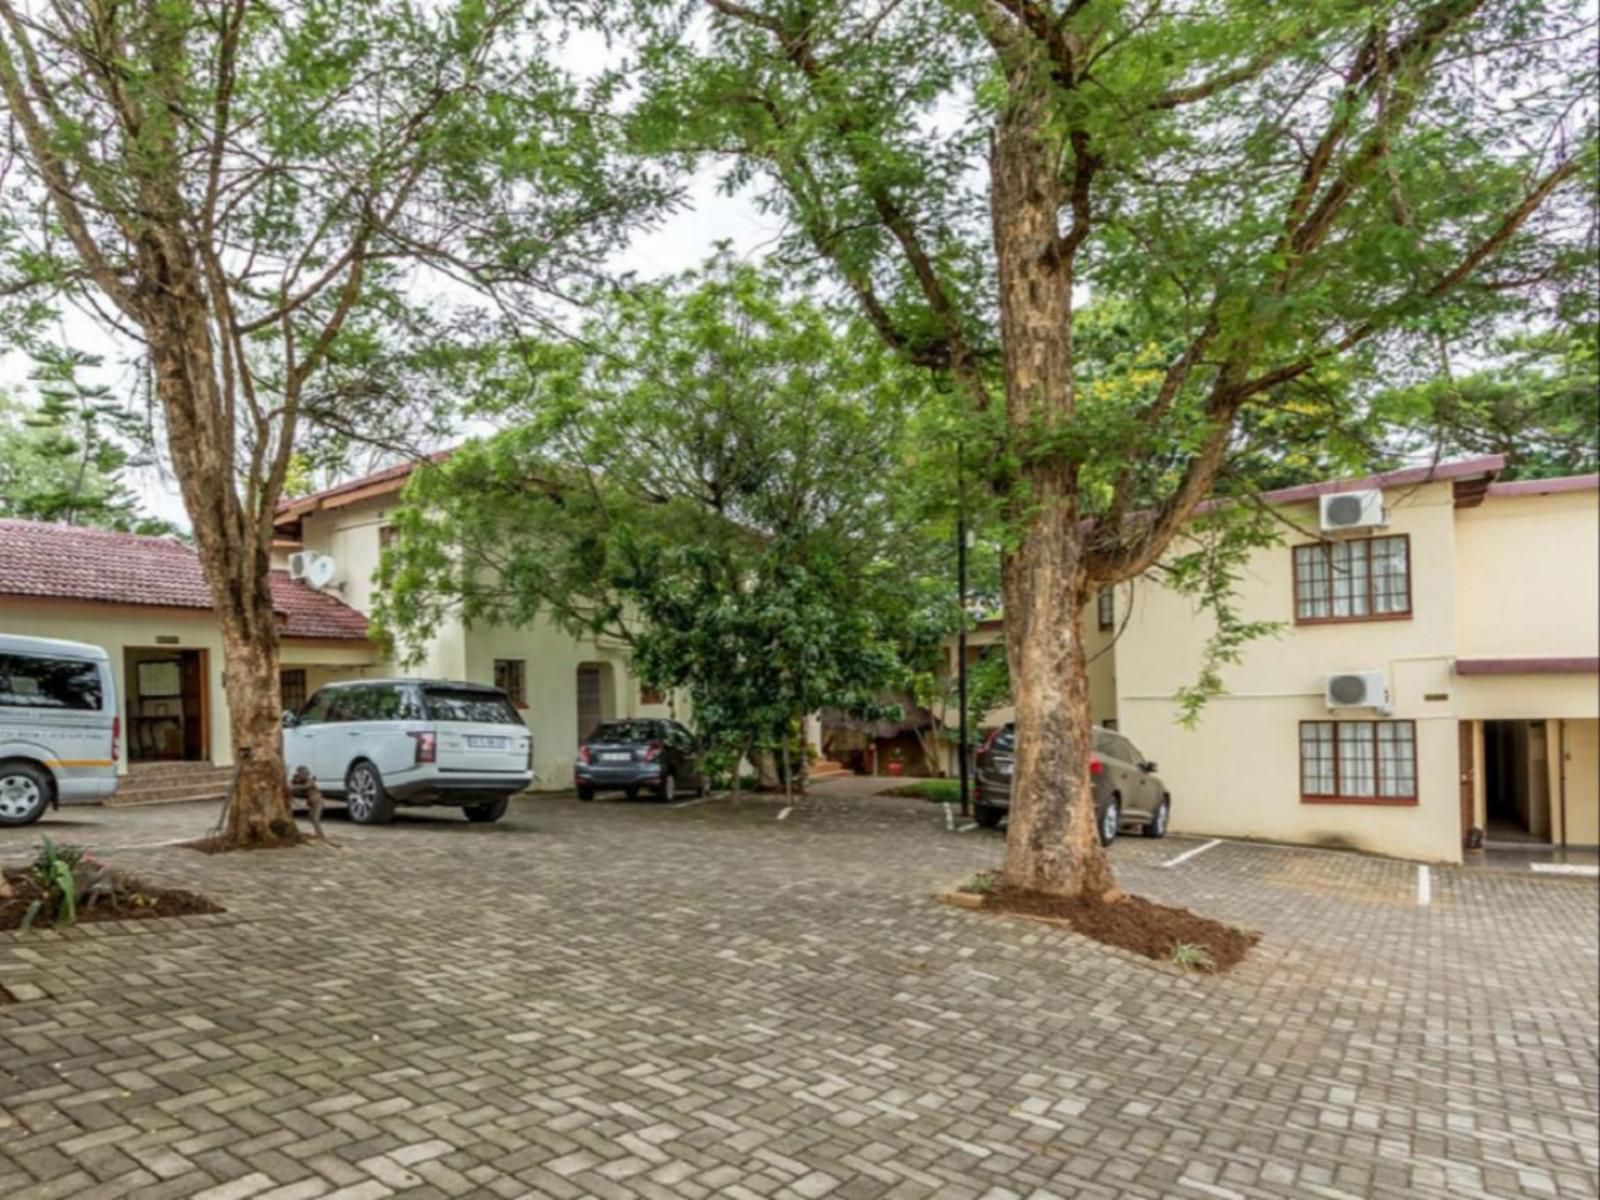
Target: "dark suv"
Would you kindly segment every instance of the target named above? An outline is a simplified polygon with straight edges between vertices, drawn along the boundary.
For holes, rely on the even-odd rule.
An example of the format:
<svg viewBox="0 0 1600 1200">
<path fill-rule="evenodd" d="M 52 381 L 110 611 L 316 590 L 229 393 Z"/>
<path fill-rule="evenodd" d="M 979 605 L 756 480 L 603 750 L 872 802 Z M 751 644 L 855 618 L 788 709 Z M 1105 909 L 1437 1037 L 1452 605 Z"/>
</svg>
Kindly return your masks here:
<svg viewBox="0 0 1600 1200">
<path fill-rule="evenodd" d="M 1094 746 L 1090 770 L 1101 843 L 1108 846 L 1116 837 L 1123 823 L 1138 823 L 1146 837 L 1164 838 L 1169 824 L 1171 797 L 1161 779 L 1156 774 L 1156 763 L 1147 760 L 1126 736 L 1096 725 L 1093 731 Z M 990 735 L 976 757 L 977 793 L 974 819 L 986 829 L 997 826 L 1009 810 L 1014 763 L 1015 727 L 1010 722 Z"/>
<path fill-rule="evenodd" d="M 591 801 L 599 790 L 622 790 L 629 799 L 635 798 L 643 787 L 663 801 L 672 802 L 681 791 L 704 792 L 705 785 L 698 742 L 688 729 L 673 720 L 637 718 L 604 721 L 581 743 L 574 771 L 576 789 L 580 800 Z"/>
</svg>

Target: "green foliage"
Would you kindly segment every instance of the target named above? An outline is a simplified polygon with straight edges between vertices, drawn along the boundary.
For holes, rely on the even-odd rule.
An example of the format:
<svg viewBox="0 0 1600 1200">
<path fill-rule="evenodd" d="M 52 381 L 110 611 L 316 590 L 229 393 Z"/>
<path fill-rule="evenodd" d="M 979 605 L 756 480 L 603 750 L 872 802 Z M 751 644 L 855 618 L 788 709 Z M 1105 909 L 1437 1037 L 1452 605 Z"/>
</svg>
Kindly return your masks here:
<svg viewBox="0 0 1600 1200">
<path fill-rule="evenodd" d="M 1209 973 L 1215 971 L 1215 961 L 1209 950 L 1203 945 L 1179 942 L 1174 944 L 1171 956 L 1171 962 L 1182 970 Z"/>
<path fill-rule="evenodd" d="M 56 846 L 50 838 L 44 837 L 40 851 L 30 868 L 45 896 L 30 903 L 18 928 L 25 933 L 41 916 L 60 928 L 76 924 L 79 910 L 115 894 L 115 880 L 110 868 L 88 855 L 82 847 L 71 845 Z"/>
<path fill-rule="evenodd" d="M 576 634 L 626 641 L 641 678 L 655 687 L 687 689 L 700 730 L 730 756 L 752 747 L 778 749 L 801 714 L 832 706 L 868 712 L 899 672 L 891 637 L 902 579 L 895 568 L 893 476 L 901 467 L 907 403 L 915 385 L 874 342 L 853 335 L 822 308 L 790 297 L 773 279 L 724 255 L 686 277 L 604 298 L 577 342 L 517 343 L 494 364 L 495 385 L 478 411 L 504 432 L 463 446 L 437 467 L 416 473 L 395 523 L 399 538 L 380 569 L 379 627 L 416 654 L 443 613 L 458 610 L 471 622 L 523 623 L 549 617 Z"/>
<path fill-rule="evenodd" d="M 958 803 L 960 799 L 959 781 L 950 779 L 926 779 L 913 781 L 890 790 L 888 794 L 896 796 L 913 797 L 939 803 Z"/>
<path fill-rule="evenodd" d="M 998 888 L 1000 880 L 999 873 L 994 871 L 980 871 L 964 884 L 960 891 L 972 894 L 981 895 L 987 895 L 993 892 Z"/>
<path fill-rule="evenodd" d="M 40 400 L 31 406 L 0 396 L 0 516 L 103 527 L 128 532 L 167 534 L 175 532 L 169 523 L 143 514 L 126 481 L 126 471 L 144 464 L 148 437 L 144 419 L 113 398 L 108 388 L 83 383 L 78 372 L 98 366 L 98 359 L 75 351 L 42 350 L 32 378 Z"/>
</svg>

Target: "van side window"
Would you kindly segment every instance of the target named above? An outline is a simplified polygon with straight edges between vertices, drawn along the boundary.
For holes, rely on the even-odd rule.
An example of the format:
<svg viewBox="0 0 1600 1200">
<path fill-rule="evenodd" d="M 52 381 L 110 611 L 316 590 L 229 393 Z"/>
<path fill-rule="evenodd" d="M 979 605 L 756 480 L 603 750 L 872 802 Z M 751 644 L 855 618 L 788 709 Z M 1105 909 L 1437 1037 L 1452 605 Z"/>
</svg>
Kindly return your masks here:
<svg viewBox="0 0 1600 1200">
<path fill-rule="evenodd" d="M 0 707 L 87 711 L 100 711 L 103 693 L 98 665 L 91 661 L 52 658 L 27 655 L 0 655 Z"/>
</svg>

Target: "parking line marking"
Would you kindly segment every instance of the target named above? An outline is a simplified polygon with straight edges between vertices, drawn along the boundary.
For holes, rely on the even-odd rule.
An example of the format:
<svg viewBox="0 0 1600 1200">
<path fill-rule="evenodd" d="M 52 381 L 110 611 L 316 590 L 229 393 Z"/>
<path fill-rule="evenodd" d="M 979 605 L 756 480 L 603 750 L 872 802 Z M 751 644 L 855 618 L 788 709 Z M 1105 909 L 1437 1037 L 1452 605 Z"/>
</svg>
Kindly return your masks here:
<svg viewBox="0 0 1600 1200">
<path fill-rule="evenodd" d="M 1591 877 L 1600 877 L 1600 866 L 1595 865 L 1552 863 L 1529 863 L 1530 870 L 1539 873 Z"/>
<path fill-rule="evenodd" d="M 1176 856 L 1159 864 L 1165 868 L 1174 867 L 1190 859 L 1203 852 L 1221 844 L 1221 839 L 1213 839 L 1208 842 Z"/>
<path fill-rule="evenodd" d="M 778 813 L 776 819 L 779 821 L 785 820 L 793 810 L 793 806 L 786 806 Z"/>
<path fill-rule="evenodd" d="M 705 794 L 689 800 L 672 804 L 666 807 L 674 809 L 679 809 L 694 806 L 718 797 L 713 794 Z"/>
<path fill-rule="evenodd" d="M 962 833 L 971 832 L 979 827 L 974 823 L 968 823 L 961 826 L 957 829 L 957 832 Z"/>
<path fill-rule="evenodd" d="M 945 824 L 947 831 L 953 831 L 954 827 L 954 811 L 953 807 L 949 802 L 945 802 L 943 806 L 945 818 Z"/>
<path fill-rule="evenodd" d="M 1419 864 L 1417 879 L 1417 905 L 1422 906 L 1428 906 L 1431 902 L 1431 877 L 1430 868 L 1424 864 Z"/>
</svg>

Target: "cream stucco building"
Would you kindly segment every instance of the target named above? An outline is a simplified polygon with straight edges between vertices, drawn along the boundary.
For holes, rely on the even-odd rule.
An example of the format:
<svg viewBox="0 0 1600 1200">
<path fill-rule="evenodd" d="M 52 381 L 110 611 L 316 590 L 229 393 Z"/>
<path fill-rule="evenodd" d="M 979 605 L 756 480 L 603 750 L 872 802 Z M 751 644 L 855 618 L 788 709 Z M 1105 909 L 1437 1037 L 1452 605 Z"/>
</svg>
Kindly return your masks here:
<svg viewBox="0 0 1600 1200">
<path fill-rule="evenodd" d="M 1240 619 L 1280 623 L 1280 633 L 1249 644 L 1238 664 L 1224 669 L 1226 694 L 1208 703 L 1195 727 L 1182 726 L 1174 693 L 1196 678 L 1211 620 L 1188 599 L 1145 579 L 1117 589 L 1116 602 L 1128 621 L 1115 646 L 1116 721 L 1157 763 L 1174 796 L 1174 830 L 1357 848 L 1427 861 L 1460 861 L 1464 843 L 1509 841 L 1575 846 L 1600 844 L 1600 775 L 1597 771 L 1597 672 L 1600 614 L 1600 477 L 1496 483 L 1502 460 L 1491 457 L 1357 480 L 1281 491 L 1266 497 L 1290 530 L 1284 544 L 1254 551 L 1238 585 Z M 1321 496 L 1381 492 L 1382 519 L 1344 532 L 1322 528 Z M 1388 693 L 1377 704 L 1329 707 L 1329 677 L 1362 673 L 1377 676 Z"/>
<path fill-rule="evenodd" d="M 310 694 L 325 681 L 353 676 L 410 675 L 496 684 L 508 692 L 534 735 L 536 790 L 570 788 L 580 736 L 602 719 L 621 716 L 686 716 L 679 696 L 650 692 L 632 672 L 627 645 L 613 638 L 576 638 L 544 618 L 522 627 L 465 625 L 456 617 L 435 628 L 419 664 L 402 667 L 378 660 L 354 670 L 321 664 L 285 668 L 283 686 L 286 705 Z M 374 599 L 374 577 L 395 509 L 412 468 L 396 467 L 282 505 L 276 524 L 281 540 L 274 557 L 287 568 L 290 553 L 307 553 L 331 558 L 333 575 L 324 589 L 360 613 L 371 613 Z"/>
</svg>

